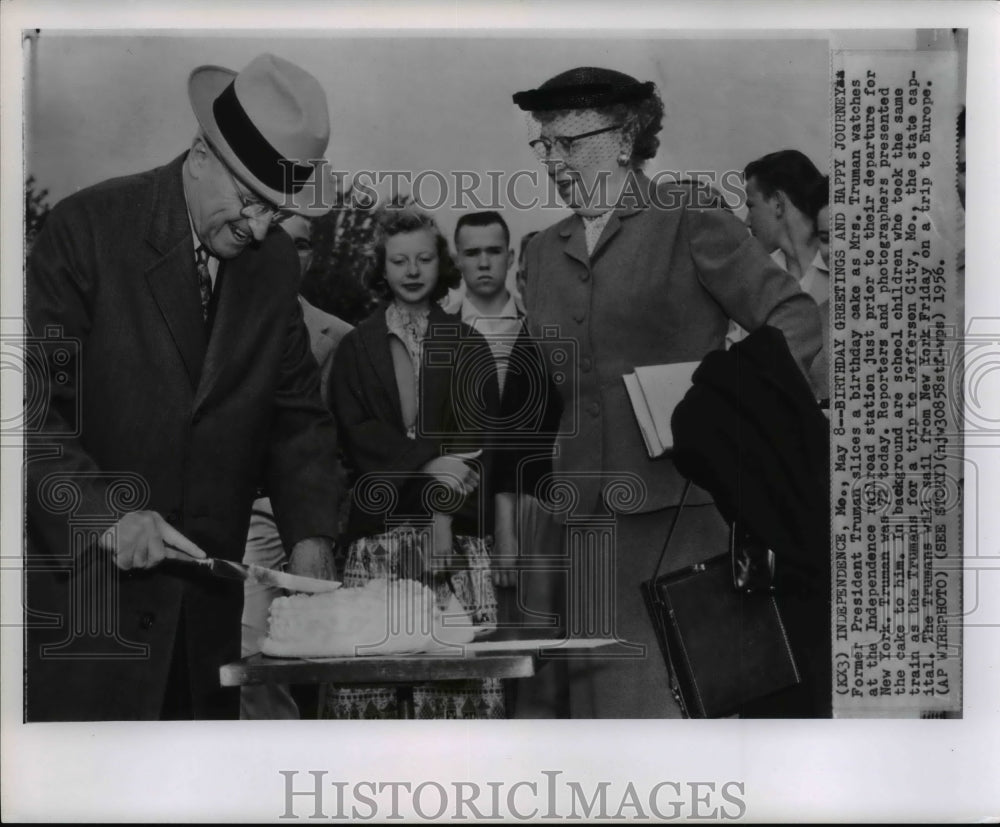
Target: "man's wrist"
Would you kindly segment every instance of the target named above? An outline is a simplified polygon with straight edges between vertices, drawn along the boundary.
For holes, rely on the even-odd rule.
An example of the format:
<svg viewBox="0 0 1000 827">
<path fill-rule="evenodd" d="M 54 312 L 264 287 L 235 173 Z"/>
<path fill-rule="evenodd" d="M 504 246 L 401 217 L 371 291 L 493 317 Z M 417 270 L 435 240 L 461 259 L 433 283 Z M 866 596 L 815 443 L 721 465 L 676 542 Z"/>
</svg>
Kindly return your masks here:
<svg viewBox="0 0 1000 827">
<path fill-rule="evenodd" d="M 301 539 L 294 544 L 292 548 L 292 553 L 301 550 L 331 550 L 333 545 L 333 538 L 322 536 L 316 536 Z"/>
</svg>

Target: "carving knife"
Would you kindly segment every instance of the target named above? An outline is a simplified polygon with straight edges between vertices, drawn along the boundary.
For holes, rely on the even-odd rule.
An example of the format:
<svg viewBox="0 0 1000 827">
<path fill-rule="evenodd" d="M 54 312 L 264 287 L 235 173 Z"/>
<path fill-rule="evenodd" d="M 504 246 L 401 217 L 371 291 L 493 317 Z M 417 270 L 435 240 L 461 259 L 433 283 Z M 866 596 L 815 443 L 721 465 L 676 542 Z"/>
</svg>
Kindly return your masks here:
<svg viewBox="0 0 1000 827">
<path fill-rule="evenodd" d="M 276 587 L 292 592 L 309 593 L 313 594 L 333 591 L 341 587 L 340 581 L 330 581 L 290 574 L 257 565 L 248 566 L 237 562 L 218 558 L 185 558 L 181 562 L 194 564 L 208 570 L 213 576 Z"/>
</svg>

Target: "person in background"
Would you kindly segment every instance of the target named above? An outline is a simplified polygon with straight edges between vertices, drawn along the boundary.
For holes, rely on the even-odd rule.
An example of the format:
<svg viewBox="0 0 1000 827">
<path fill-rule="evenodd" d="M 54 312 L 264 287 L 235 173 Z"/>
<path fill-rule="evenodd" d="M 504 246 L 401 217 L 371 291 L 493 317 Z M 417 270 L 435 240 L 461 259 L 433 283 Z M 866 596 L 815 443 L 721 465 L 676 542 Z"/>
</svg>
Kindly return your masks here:
<svg viewBox="0 0 1000 827">
<path fill-rule="evenodd" d="M 269 497 L 259 497 L 253 503 L 243 563 L 281 570 L 287 564 L 288 558 L 278 529 Z M 310 341 L 311 350 L 319 368 L 322 398 L 326 404 L 328 400 L 327 386 L 333 357 L 340 341 L 353 326 L 331 314 L 325 313 L 308 302 L 300 294 L 299 299 Z M 295 719 L 300 717 L 297 703 L 287 685 L 269 683 L 243 686 L 240 691 L 240 718 L 245 720 L 260 719 Z M 281 589 L 254 581 L 247 581 L 244 586 L 244 604 L 242 622 L 241 655 L 247 657 L 260 651 L 259 641 L 266 635 L 268 613 L 271 602 L 284 593 Z M 279 225 L 291 238 L 298 254 L 300 280 L 309 269 L 313 257 L 312 234 L 312 219 L 293 214 Z"/>
<path fill-rule="evenodd" d="M 487 445 L 489 429 L 499 416 L 500 401 L 492 354 L 484 338 L 437 304 L 461 279 L 434 219 L 416 207 L 392 205 L 378 210 L 369 285 L 385 303 L 345 337 L 335 355 L 329 387 L 348 465 L 357 476 L 352 495 L 344 587 L 358 586 L 375 579 L 416 578 L 435 589 L 439 603 L 446 606 L 453 593 L 478 626 L 493 626 L 496 622 L 497 602 L 491 572 L 488 538 L 493 529 L 492 486 L 493 456 Z M 500 680 L 475 681 L 422 684 L 412 689 L 414 716 L 420 718 L 502 718 L 507 714 Z M 326 686 L 322 692 L 320 715 L 327 718 L 400 717 L 399 695 L 391 688 Z M 448 498 L 428 495 L 427 485 L 447 487 Z"/>
<path fill-rule="evenodd" d="M 679 717 L 656 636 L 640 597 L 640 583 L 650 577 L 678 507 L 684 480 L 669 458 L 649 459 L 621 377 L 638 366 L 699 360 L 723 346 L 729 318 L 751 331 L 765 325 L 781 330 L 797 368 L 805 374 L 820 347 L 820 324 L 814 300 L 752 240 L 714 191 L 695 182 L 651 182 L 642 168 L 657 153 L 664 109 L 655 85 L 606 68 L 582 67 L 563 72 L 535 89 L 514 94 L 514 103 L 530 114 L 533 138 L 529 142 L 572 215 L 538 233 L 525 253 L 527 326 L 537 338 L 545 327 L 559 330 L 559 337 L 542 339 L 543 350 L 565 349 L 567 339 L 576 343 L 576 364 L 561 368 L 566 380 L 558 385 L 564 404 L 554 471 L 565 508 L 564 556 L 582 591 L 569 593 L 570 605 L 563 618 L 571 634 L 609 636 L 607 630 L 630 645 L 620 656 L 582 659 L 569 664 L 568 713 L 571 717 L 614 718 Z M 672 539 L 666 570 L 680 569 L 725 551 L 729 531 L 707 493 L 696 488 L 689 497 Z M 605 547 L 602 533 L 612 522 L 614 542 Z"/>
<path fill-rule="evenodd" d="M 827 357 L 825 353 L 827 340 L 830 277 L 828 261 L 823 254 L 821 240 L 817 231 L 817 205 L 828 203 L 829 181 L 804 154 L 796 150 L 781 150 L 767 155 L 748 164 L 744 172 L 747 201 L 746 223 L 752 234 L 782 267 L 798 280 L 800 287 L 816 301 L 824 321 L 823 350 L 810 368 L 809 379 L 818 400 L 828 399 Z M 733 326 L 728 337 L 730 343 L 742 339 L 746 332 Z"/>
<path fill-rule="evenodd" d="M 829 248 L 830 234 L 829 227 L 830 223 L 829 208 L 829 178 L 825 176 L 817 190 L 814 206 L 818 206 L 815 216 L 816 235 L 818 243 L 818 253 L 824 265 L 829 269 Z"/>
<path fill-rule="evenodd" d="M 544 545 L 546 535 L 537 533 L 544 519 L 534 495 L 538 482 L 551 468 L 552 435 L 557 425 L 556 393 L 547 378 L 540 351 L 526 331 L 524 310 L 505 285 L 514 259 L 508 226 L 500 214 L 494 211 L 462 214 L 457 223 L 454 236 L 456 259 L 465 287 L 465 298 L 447 309 L 461 314 L 462 321 L 483 335 L 490 347 L 496 364 L 501 398 L 501 419 L 495 436 L 500 437 L 506 428 L 508 437 L 496 446 L 495 505 L 493 560 L 494 579 L 498 589 L 500 626 L 531 628 L 534 614 L 552 609 L 544 597 L 547 584 L 544 573 L 518 564 L 519 559 Z M 513 712 L 517 705 L 517 684 L 508 681 L 508 706 Z"/>
<path fill-rule="evenodd" d="M 238 73 L 216 66 L 200 66 L 188 78 L 188 96 L 200 127 L 188 150 L 163 167 L 105 182 L 67 197 L 52 210 L 33 247 L 26 271 L 26 330 L 41 335 L 56 331 L 72 348 L 50 348 L 43 423 L 27 460 L 26 604 L 28 611 L 25 683 L 27 721 L 237 718 L 239 692 L 219 686 L 219 666 L 239 658 L 243 583 L 217 578 L 190 562 L 207 556 L 241 560 L 255 491 L 261 483 L 271 496 L 292 574 L 332 578 L 338 488 L 335 422 L 320 398 L 318 373 L 296 294 L 298 264 L 292 242 L 274 225 L 289 212 L 308 216 L 326 213 L 322 159 L 330 137 L 326 95 L 316 79 L 289 60 L 262 53 Z M 46 616 L 62 619 L 58 624 L 33 622 Z"/>
<path fill-rule="evenodd" d="M 803 153 L 790 149 L 771 153 L 748 164 L 744 171 L 747 213 L 746 223 L 752 234 L 769 254 L 775 253 L 777 262 L 799 282 L 801 288 L 819 304 L 829 299 L 829 270 L 820 256 L 813 211 L 811 205 L 815 190 L 827 184 L 823 175 Z"/>
<path fill-rule="evenodd" d="M 489 346 L 496 364 L 498 385 L 502 400 L 512 352 L 524 326 L 524 313 L 505 285 L 514 256 L 510 244 L 509 229 L 500 214 L 494 211 L 463 214 L 458 220 L 454 235 L 456 262 L 465 286 L 464 298 L 445 307 L 446 312 L 460 314 L 462 321 L 483 335 Z M 509 490 L 496 490 L 493 561 L 495 584 L 502 587 L 513 586 L 516 575 L 514 568 L 518 554 L 516 527 L 516 498 L 512 480 Z M 519 377 L 515 377 L 513 385 L 517 385 Z"/>
</svg>

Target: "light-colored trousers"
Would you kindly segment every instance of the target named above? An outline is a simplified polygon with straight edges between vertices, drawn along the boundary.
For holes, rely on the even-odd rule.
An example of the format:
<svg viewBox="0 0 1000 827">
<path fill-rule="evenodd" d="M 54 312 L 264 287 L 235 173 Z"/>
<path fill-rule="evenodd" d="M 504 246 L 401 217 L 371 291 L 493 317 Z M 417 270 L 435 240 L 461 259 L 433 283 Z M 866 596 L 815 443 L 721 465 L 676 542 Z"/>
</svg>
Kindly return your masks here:
<svg viewBox="0 0 1000 827">
<path fill-rule="evenodd" d="M 254 501 L 243 562 L 248 565 L 254 564 L 278 570 L 287 558 L 273 515 L 269 499 L 263 498 Z M 287 685 L 262 684 L 241 687 L 240 716 L 241 720 L 284 719 L 298 719 L 300 715 L 298 707 Z M 260 652 L 260 641 L 266 634 L 268 613 L 272 601 L 284 593 L 278 588 L 247 582 L 244 587 L 244 606 L 242 620 L 241 654 L 245 657 Z"/>
</svg>

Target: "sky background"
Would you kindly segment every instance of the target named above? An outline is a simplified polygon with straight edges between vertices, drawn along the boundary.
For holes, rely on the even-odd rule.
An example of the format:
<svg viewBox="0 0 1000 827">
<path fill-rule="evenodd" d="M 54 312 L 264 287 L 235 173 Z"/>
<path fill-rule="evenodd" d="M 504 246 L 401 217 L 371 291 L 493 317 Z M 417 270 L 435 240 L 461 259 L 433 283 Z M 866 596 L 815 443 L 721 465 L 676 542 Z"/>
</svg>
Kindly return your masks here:
<svg viewBox="0 0 1000 827">
<path fill-rule="evenodd" d="M 553 37 L 536 35 L 451 37 L 408 34 L 328 32 L 266 38 L 242 33 L 209 34 L 64 33 L 42 30 L 29 71 L 26 168 L 55 201 L 91 183 L 164 164 L 188 147 L 197 125 L 185 92 L 188 73 L 197 65 L 212 63 L 238 70 L 265 50 L 295 61 L 316 76 L 326 91 L 331 115 L 331 140 L 327 155 L 334 169 L 357 170 L 498 170 L 510 174 L 522 169 L 543 172 L 527 145 L 529 133 L 524 114 L 510 102 L 513 92 L 535 87 L 557 73 L 581 64 L 609 67 L 658 84 L 667 111 L 659 153 L 646 170 L 741 170 L 748 161 L 780 148 L 800 148 L 825 172 L 829 153 L 829 44 L 824 33 L 792 35 L 686 39 L 634 35 Z M 561 210 L 504 210 L 516 242 L 522 233 L 550 225 L 567 213 Z M 445 206 L 434 213 L 449 237 L 459 212 Z M 426 201 L 438 195 L 433 183 L 424 192 Z M 526 188 L 544 199 L 544 188 Z"/>
</svg>

